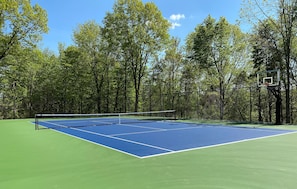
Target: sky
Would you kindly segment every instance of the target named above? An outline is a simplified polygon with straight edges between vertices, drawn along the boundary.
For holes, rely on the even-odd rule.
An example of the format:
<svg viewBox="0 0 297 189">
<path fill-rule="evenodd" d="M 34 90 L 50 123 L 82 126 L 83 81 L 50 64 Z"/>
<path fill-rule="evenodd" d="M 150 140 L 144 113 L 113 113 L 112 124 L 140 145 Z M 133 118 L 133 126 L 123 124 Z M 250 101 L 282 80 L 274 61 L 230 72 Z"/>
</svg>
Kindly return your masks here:
<svg viewBox="0 0 297 189">
<path fill-rule="evenodd" d="M 38 46 L 43 49 L 48 49 L 54 52 L 58 52 L 58 43 L 66 44 L 66 47 L 73 44 L 73 31 L 77 28 L 79 24 L 83 24 L 91 20 L 96 21 L 99 25 L 103 26 L 102 22 L 107 12 L 113 12 L 113 6 L 116 2 L 116 0 L 31 0 L 31 4 L 33 5 L 37 4 L 47 11 L 48 17 L 48 22 L 49 32 L 43 35 L 43 39 Z M 170 31 L 171 36 L 180 38 L 183 44 L 187 35 L 194 31 L 195 27 L 203 22 L 204 19 L 209 15 L 218 20 L 221 17 L 225 17 L 229 23 L 234 24 L 240 19 L 241 0 L 143 0 L 143 2 L 151 2 L 155 3 L 165 18 L 171 22 L 172 24 Z"/>
</svg>

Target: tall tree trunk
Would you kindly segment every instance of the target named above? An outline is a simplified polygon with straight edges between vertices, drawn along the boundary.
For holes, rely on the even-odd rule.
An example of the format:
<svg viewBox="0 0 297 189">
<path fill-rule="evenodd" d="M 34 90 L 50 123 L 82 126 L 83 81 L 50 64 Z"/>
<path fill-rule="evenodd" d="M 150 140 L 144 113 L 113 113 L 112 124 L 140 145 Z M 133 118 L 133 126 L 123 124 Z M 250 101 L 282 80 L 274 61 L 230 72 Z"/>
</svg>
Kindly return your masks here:
<svg viewBox="0 0 297 189">
<path fill-rule="evenodd" d="M 128 73 L 127 68 L 127 63 L 125 60 L 125 66 L 124 70 L 125 68 L 124 75 L 124 112 L 127 112 L 127 99 L 128 101 L 127 94 L 128 96 L 127 91 L 127 84 L 128 82 L 127 73 L 128 75 L 127 71 Z"/>
<path fill-rule="evenodd" d="M 286 123 L 291 123 L 291 119 L 290 98 L 290 68 L 291 50 L 293 38 L 296 35 L 293 35 L 293 29 L 296 19 L 296 9 L 297 3 L 295 0 L 293 1 L 280 0 L 280 6 L 282 14 L 281 17 L 281 26 L 283 27 L 284 31 L 282 31 L 283 44 L 283 48 L 285 59 L 286 80 L 285 84 L 286 104 Z"/>
<path fill-rule="evenodd" d="M 268 90 L 268 122 L 271 123 L 272 123 L 272 102 L 273 104 L 272 99 L 271 94 L 273 93 Z"/>
<path fill-rule="evenodd" d="M 225 96 L 224 91 L 223 81 L 221 79 L 219 88 L 220 92 L 220 103 L 219 101 L 220 109 L 220 120 L 223 120 L 224 118 L 224 102 L 225 104 L 224 99 L 224 94 Z"/>
<path fill-rule="evenodd" d="M 281 117 L 282 103 L 281 95 L 279 94 L 281 94 L 280 91 L 278 96 L 276 96 L 276 123 L 274 124 L 279 125 L 283 124 L 282 123 Z"/>
<path fill-rule="evenodd" d="M 113 112 L 118 112 L 119 110 L 118 103 L 119 99 L 120 85 L 120 81 L 118 81 L 117 84 L 116 93 L 114 101 L 114 105 Z"/>
<path fill-rule="evenodd" d="M 281 125 L 282 123 L 282 101 L 280 87 L 275 87 L 277 88 L 273 88 L 269 89 L 272 94 L 273 94 L 276 99 L 276 110 L 275 115 L 276 113 L 276 119 L 275 124 L 277 125 Z"/>
<path fill-rule="evenodd" d="M 135 74 L 134 78 L 135 94 L 135 98 L 134 111 L 137 112 L 138 112 L 139 100 L 140 91 L 141 81 L 141 76 L 138 76 L 138 78 Z"/>
<path fill-rule="evenodd" d="M 290 47 L 290 39 L 289 39 L 285 42 L 288 42 L 285 44 L 285 48 L 286 64 L 286 79 L 285 86 L 286 102 L 286 123 L 290 123 L 291 122 L 291 118 L 290 103 L 290 56 L 291 52 Z"/>
<path fill-rule="evenodd" d="M 135 92 L 135 98 L 134 111 L 137 112 L 138 112 L 139 96 L 139 92 L 138 88 Z"/>
<path fill-rule="evenodd" d="M 101 79 L 99 82 L 98 76 L 95 70 L 93 70 L 93 72 L 96 88 L 96 95 L 97 111 L 99 113 L 101 113 L 102 109 L 101 108 L 101 91 L 104 80 L 103 81 L 104 76 L 102 74 Z"/>
<path fill-rule="evenodd" d="M 263 122 L 262 112 L 261 103 L 261 89 L 262 88 L 258 87 L 258 122 L 261 123 Z"/>
</svg>

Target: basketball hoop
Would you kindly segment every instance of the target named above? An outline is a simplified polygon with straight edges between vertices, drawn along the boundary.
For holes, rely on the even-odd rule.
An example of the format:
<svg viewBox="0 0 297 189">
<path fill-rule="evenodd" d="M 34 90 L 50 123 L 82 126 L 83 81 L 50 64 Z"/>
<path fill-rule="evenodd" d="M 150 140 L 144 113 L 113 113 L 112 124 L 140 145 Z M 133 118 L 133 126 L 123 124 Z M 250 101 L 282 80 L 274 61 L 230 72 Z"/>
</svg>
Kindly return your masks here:
<svg viewBox="0 0 297 189">
<path fill-rule="evenodd" d="M 269 89 L 273 89 L 279 86 L 280 80 L 280 70 L 278 69 L 274 70 L 267 70 L 262 72 L 258 72 L 257 75 L 257 83 L 258 87 L 261 87 Z"/>
<path fill-rule="evenodd" d="M 276 84 L 273 84 L 266 82 L 262 84 L 262 88 L 263 87 L 271 91 L 274 91 L 280 89 L 278 87 L 280 86 Z"/>
</svg>

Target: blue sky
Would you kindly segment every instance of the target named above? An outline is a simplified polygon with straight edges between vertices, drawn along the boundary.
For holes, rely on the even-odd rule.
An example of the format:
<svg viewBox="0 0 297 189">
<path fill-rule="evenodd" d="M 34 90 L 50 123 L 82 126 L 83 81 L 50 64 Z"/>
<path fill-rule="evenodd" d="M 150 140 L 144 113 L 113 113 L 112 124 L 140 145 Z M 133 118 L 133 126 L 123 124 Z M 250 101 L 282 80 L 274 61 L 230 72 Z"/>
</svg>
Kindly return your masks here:
<svg viewBox="0 0 297 189">
<path fill-rule="evenodd" d="M 48 17 L 48 22 L 49 30 L 48 34 L 43 35 L 43 39 L 39 46 L 42 48 L 47 48 L 55 52 L 58 52 L 58 43 L 63 43 L 67 46 L 73 44 L 72 39 L 74 29 L 76 29 L 78 25 L 90 20 L 95 20 L 98 24 L 102 25 L 102 22 L 107 12 L 113 12 L 112 8 L 116 0 L 31 0 L 31 5 L 38 4 L 47 11 Z M 194 31 L 194 28 L 199 24 L 209 15 L 217 19 L 218 19 L 222 16 L 226 18 L 230 23 L 235 24 L 239 17 L 241 5 L 241 0 L 143 0 L 143 2 L 154 2 L 162 13 L 165 18 L 172 22 L 174 26 L 170 30 L 170 35 L 181 38 L 182 43 L 188 34 Z"/>
</svg>

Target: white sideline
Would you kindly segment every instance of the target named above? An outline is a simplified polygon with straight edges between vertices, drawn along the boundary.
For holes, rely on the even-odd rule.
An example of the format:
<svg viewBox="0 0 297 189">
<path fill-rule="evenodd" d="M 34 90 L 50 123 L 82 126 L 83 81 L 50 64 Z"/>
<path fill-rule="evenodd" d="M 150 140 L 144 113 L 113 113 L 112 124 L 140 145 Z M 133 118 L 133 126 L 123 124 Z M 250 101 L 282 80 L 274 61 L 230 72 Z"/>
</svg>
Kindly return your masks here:
<svg viewBox="0 0 297 189">
<path fill-rule="evenodd" d="M 58 124 L 45 121 L 44 122 L 46 123 L 70 129 L 91 134 L 101 136 L 108 138 L 110 138 L 123 141 L 131 143 L 140 145 L 148 147 L 157 149 L 169 152 L 173 152 L 173 150 L 168 149 L 156 146 L 143 143 L 129 140 L 120 138 L 114 136 L 106 135 L 94 132 L 81 129 L 70 127 L 66 127 L 68 126 Z"/>
<path fill-rule="evenodd" d="M 222 146 L 244 142 L 256 140 L 269 138 L 286 135 L 295 134 L 297 133 L 297 131 L 287 132 L 288 133 L 275 134 L 267 136 L 241 140 L 212 145 L 179 150 L 174 151 L 174 150 L 164 148 L 139 142 L 129 140 L 116 137 L 117 136 L 132 134 L 139 134 L 156 132 L 160 132 L 176 130 L 193 129 L 198 127 L 179 128 L 173 129 L 162 129 L 150 131 L 127 133 L 118 134 L 110 135 L 106 135 L 94 132 L 76 128 L 70 127 L 63 125 L 45 121 L 44 122 L 64 128 L 72 129 L 78 131 L 92 134 L 105 137 L 123 141 L 140 145 L 165 151 L 164 153 L 157 154 L 145 156 L 138 156 L 134 154 L 130 153 L 114 148 L 99 143 L 93 142 L 89 140 L 60 131 L 54 129 L 54 131 L 85 141 L 114 150 L 137 158 L 142 159 L 161 156 L 166 155 L 196 150 Z"/>
</svg>

